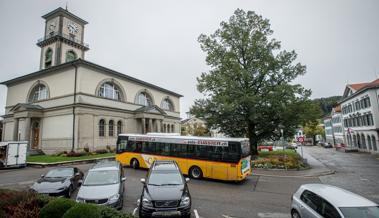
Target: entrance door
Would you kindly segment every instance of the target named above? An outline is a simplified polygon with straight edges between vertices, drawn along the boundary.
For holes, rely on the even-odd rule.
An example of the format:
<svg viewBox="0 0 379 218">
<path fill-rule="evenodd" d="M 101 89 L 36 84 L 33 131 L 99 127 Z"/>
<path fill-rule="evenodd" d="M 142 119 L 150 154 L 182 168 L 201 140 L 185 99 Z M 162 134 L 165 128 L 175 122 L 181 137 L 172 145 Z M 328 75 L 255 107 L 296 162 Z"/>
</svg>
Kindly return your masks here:
<svg viewBox="0 0 379 218">
<path fill-rule="evenodd" d="M 39 141 L 40 130 L 39 126 L 39 122 L 37 121 L 35 121 L 32 126 L 32 138 L 31 149 L 38 149 Z"/>
</svg>

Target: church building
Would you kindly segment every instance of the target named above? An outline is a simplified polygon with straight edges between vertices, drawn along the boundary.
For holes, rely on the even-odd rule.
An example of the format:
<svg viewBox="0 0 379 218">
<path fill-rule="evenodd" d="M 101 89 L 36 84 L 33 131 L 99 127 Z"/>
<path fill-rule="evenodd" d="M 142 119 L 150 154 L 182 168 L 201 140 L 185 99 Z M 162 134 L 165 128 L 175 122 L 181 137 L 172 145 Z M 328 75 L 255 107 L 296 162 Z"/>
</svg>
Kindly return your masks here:
<svg viewBox="0 0 379 218">
<path fill-rule="evenodd" d="M 115 146 L 118 133 L 137 133 L 144 134 L 150 132 L 180 133 L 180 99 L 182 95 L 85 60 L 85 52 L 89 50 L 88 44 L 84 43 L 84 33 L 86 21 L 64 9 L 59 8 L 41 17 L 46 20 L 44 37 L 38 41 L 37 45 L 41 48 L 40 61 L 40 70 L 26 75 L 2 82 L 8 88 L 2 134 L 2 141 L 21 140 L 29 141 L 29 150 L 41 150 L 48 154 L 63 151 L 79 151 L 86 147 L 92 150 L 104 148 L 108 146 Z"/>
</svg>

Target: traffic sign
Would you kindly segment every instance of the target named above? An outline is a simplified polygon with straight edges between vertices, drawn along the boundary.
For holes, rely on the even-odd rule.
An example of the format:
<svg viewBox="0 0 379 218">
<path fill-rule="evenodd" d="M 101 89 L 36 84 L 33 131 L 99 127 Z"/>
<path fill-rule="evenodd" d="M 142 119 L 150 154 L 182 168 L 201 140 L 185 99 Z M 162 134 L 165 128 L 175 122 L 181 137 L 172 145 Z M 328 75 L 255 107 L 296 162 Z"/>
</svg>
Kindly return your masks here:
<svg viewBox="0 0 379 218">
<path fill-rule="evenodd" d="M 302 143 L 304 142 L 304 137 L 302 136 L 298 137 L 297 138 L 297 142 Z"/>
</svg>

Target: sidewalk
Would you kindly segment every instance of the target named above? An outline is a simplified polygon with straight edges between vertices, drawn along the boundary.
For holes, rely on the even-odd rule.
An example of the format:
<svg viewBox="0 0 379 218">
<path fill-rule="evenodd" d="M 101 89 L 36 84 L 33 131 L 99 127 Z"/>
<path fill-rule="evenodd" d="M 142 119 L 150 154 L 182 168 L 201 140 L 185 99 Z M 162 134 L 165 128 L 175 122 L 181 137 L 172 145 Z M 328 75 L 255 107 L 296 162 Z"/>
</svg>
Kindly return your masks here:
<svg viewBox="0 0 379 218">
<path fill-rule="evenodd" d="M 301 170 L 278 170 L 272 169 L 268 170 L 264 169 L 253 169 L 253 175 L 263 176 L 282 177 L 317 177 L 327 175 L 334 174 L 334 171 L 328 168 L 322 163 L 316 159 L 306 151 L 306 148 L 307 147 L 303 148 L 303 158 L 306 159 L 307 163 L 310 165 L 311 169 Z M 297 151 L 301 156 L 301 149 L 300 146 L 297 150 Z"/>
</svg>

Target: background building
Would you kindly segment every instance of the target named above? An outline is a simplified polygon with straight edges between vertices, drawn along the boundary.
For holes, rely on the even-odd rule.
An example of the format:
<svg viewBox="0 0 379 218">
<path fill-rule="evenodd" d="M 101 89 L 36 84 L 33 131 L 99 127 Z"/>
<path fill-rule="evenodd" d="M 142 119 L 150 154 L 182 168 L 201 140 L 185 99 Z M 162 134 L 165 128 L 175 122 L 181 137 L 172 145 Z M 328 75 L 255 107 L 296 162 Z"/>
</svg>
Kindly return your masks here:
<svg viewBox="0 0 379 218">
<path fill-rule="evenodd" d="M 180 132 L 180 100 L 181 95 L 168 90 L 84 60 L 85 52 L 90 48 L 84 41 L 84 30 L 87 22 L 64 9 L 59 8 L 41 17 L 46 20 L 44 37 L 38 41 L 37 45 L 41 48 L 40 70 L 36 72 L 0 83 L 8 87 L 4 121 L 3 140 L 29 140 L 31 150 L 42 150 L 47 153 L 82 149 L 86 147 L 93 149 L 102 148 L 108 145 L 115 146 L 118 133 L 176 132 Z"/>
<path fill-rule="evenodd" d="M 378 79 L 371 82 L 347 85 L 344 92 L 343 99 L 340 103 L 341 105 L 345 136 L 346 134 L 347 143 L 350 147 L 357 148 L 362 151 L 366 151 L 376 153 L 378 153 L 379 109 L 378 97 L 379 91 L 379 79 Z"/>
<path fill-rule="evenodd" d="M 331 143 L 335 145 L 338 144 L 346 144 L 345 139 L 345 133 L 343 124 L 343 120 L 341 110 L 341 106 L 339 105 L 332 109 L 331 116 L 331 124 L 333 129 L 332 134 L 333 132 L 334 143 Z"/>
<path fill-rule="evenodd" d="M 325 137 L 326 142 L 333 144 L 334 144 L 333 128 L 332 123 L 332 117 L 330 116 L 328 116 L 323 119 L 324 121 Z"/>
</svg>

